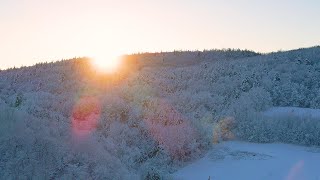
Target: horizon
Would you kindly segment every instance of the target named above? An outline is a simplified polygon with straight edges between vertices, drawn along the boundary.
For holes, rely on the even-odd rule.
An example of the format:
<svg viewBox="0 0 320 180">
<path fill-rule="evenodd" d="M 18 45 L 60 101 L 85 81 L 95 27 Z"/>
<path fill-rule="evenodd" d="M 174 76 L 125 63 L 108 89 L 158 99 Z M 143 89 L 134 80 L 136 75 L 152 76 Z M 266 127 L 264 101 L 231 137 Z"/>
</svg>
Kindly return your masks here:
<svg viewBox="0 0 320 180">
<path fill-rule="evenodd" d="M 117 2 L 96 0 L 90 2 L 83 0 L 71 0 L 67 2 L 60 0 L 52 2 L 17 0 L 5 0 L 0 3 L 0 18 L 3 27 L 0 31 L 0 49 L 2 49 L 0 65 L 0 70 L 14 67 L 29 66 L 42 62 L 49 62 L 78 57 L 97 57 L 106 59 L 117 56 L 141 52 L 168 52 L 176 50 L 191 50 L 239 48 L 265 53 L 311 47 L 319 45 L 320 33 L 320 26 L 311 20 L 318 15 L 319 1 L 313 0 L 306 2 L 297 0 L 280 2 L 273 0 L 266 2 L 261 2 L 250 0 L 240 2 L 234 1 L 225 2 L 218 0 L 213 1 L 205 0 L 199 2 L 177 0 L 173 1 L 151 1 L 141 0 L 133 2 L 126 0 L 122 0 Z"/>
<path fill-rule="evenodd" d="M 128 54 L 122 54 L 118 57 L 125 56 L 143 55 L 148 54 L 167 53 L 174 53 L 175 51 L 182 52 L 198 52 L 221 50 L 230 50 L 234 51 L 238 50 L 243 51 L 248 51 L 256 53 L 260 56 L 266 55 L 274 53 L 288 52 L 293 51 L 305 49 L 314 48 L 320 47 L 320 45 L 315 45 L 313 46 L 305 47 L 301 47 L 292 49 L 288 49 L 286 50 L 280 49 L 275 51 L 265 52 L 261 52 L 248 49 L 232 48 L 222 48 L 218 49 L 214 48 L 213 49 L 193 50 L 186 50 L 188 49 L 182 50 L 177 50 L 177 49 L 170 51 L 163 51 L 143 52 L 135 52 Z M 43 64 L 51 63 L 55 63 L 61 61 L 67 61 L 76 59 L 84 59 L 91 60 L 95 59 L 93 57 L 83 56 L 74 56 L 74 57 L 58 59 L 53 60 L 49 60 L 39 61 L 33 64 L 28 65 L 24 65 L 8 67 L 4 68 L 0 67 L 0 72 L 1 70 L 3 71 L 13 69 L 18 69 L 26 67 L 30 67 L 34 66 L 38 64 L 45 63 Z M 95 64 L 98 65 L 99 67 L 99 64 Z"/>
</svg>

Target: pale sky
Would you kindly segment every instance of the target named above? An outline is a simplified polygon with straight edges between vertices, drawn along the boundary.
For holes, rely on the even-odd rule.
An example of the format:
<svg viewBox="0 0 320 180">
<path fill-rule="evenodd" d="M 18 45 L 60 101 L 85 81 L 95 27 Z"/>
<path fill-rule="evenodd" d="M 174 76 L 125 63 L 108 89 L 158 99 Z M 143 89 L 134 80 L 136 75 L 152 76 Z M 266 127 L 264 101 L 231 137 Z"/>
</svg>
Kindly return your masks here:
<svg viewBox="0 0 320 180">
<path fill-rule="evenodd" d="M 99 56 L 110 57 L 127 53 L 151 51 L 171 51 L 175 49 L 187 50 L 221 48 L 233 48 L 250 49 L 263 52 L 292 49 L 311 46 L 320 45 L 320 0 L 314 0 L 117 0 L 113 1 L 109 0 L 0 0 L 0 69 L 17 66 L 34 64 L 38 62 L 64 59 L 79 56 Z"/>
</svg>

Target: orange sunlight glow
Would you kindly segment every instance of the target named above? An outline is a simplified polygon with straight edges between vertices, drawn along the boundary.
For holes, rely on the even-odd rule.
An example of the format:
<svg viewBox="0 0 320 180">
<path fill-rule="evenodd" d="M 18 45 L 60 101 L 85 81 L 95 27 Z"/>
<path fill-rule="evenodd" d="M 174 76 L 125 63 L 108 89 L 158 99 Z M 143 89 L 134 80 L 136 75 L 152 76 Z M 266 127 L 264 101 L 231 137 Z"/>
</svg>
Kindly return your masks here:
<svg viewBox="0 0 320 180">
<path fill-rule="evenodd" d="M 100 72 L 101 73 L 105 73 L 107 74 L 114 73 L 119 69 L 121 62 L 121 60 L 119 56 L 95 56 L 97 57 L 93 57 L 91 63 L 94 69 Z"/>
</svg>

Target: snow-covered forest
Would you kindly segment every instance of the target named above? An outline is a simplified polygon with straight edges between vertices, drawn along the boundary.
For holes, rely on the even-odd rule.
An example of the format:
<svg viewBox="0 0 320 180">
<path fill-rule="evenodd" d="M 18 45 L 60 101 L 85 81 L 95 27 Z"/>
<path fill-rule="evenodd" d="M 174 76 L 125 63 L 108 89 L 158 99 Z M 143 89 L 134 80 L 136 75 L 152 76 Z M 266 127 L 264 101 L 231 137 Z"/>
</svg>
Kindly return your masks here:
<svg viewBox="0 0 320 180">
<path fill-rule="evenodd" d="M 29 67 L 15 68 L 0 71 L 0 179 L 174 179 L 173 173 L 200 158 L 224 141 L 233 140 L 260 143 L 282 143 L 309 146 L 320 146 L 320 114 L 300 116 L 288 113 L 273 113 L 274 108 L 285 107 L 320 109 L 320 46 L 302 49 L 263 54 L 250 51 L 229 49 L 223 50 L 183 51 L 131 54 L 123 57 L 123 64 L 115 74 L 100 74 L 90 67 L 88 58 L 76 58 L 57 62 L 37 64 Z"/>
</svg>

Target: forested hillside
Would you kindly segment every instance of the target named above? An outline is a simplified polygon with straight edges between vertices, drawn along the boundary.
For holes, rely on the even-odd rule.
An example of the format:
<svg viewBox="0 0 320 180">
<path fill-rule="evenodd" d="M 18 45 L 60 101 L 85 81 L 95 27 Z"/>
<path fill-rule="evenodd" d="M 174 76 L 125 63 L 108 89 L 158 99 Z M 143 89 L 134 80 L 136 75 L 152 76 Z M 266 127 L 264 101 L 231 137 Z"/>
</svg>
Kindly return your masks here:
<svg viewBox="0 0 320 180">
<path fill-rule="evenodd" d="M 274 117 L 266 116 L 263 112 L 273 107 L 286 106 L 320 109 L 320 46 L 290 51 L 262 54 L 249 51 L 236 50 L 180 51 L 156 53 L 144 53 L 123 56 L 122 65 L 115 74 L 101 74 L 91 67 L 88 58 L 78 58 L 51 63 L 42 63 L 30 67 L 16 68 L 0 71 L 0 173 L 3 179 L 139 179 L 171 179 L 170 174 L 193 160 L 200 158 L 214 143 L 233 139 L 256 142 L 279 142 L 306 145 L 320 145 L 320 120 L 316 117 L 303 118 Z"/>
</svg>

